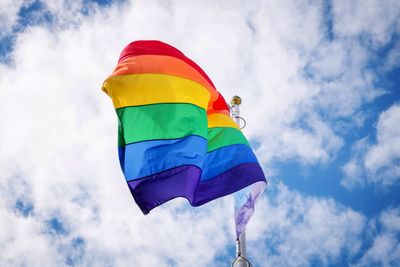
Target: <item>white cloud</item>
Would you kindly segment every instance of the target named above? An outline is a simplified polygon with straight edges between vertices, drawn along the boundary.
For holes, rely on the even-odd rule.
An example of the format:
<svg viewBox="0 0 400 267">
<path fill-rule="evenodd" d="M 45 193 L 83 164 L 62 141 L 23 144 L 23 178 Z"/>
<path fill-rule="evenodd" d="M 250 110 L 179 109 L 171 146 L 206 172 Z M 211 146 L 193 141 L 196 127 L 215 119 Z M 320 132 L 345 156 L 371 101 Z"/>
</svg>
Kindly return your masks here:
<svg viewBox="0 0 400 267">
<path fill-rule="evenodd" d="M 342 168 L 345 175 L 341 182 L 347 189 L 351 190 L 358 186 L 362 186 L 365 182 L 382 184 L 384 186 L 389 186 L 395 183 L 399 180 L 400 176 L 399 159 L 400 161 L 400 132 L 398 128 L 393 126 L 400 124 L 400 104 L 395 104 L 379 115 L 376 128 L 376 142 L 368 142 L 366 137 L 357 141 L 353 147 L 352 157 Z"/>
<path fill-rule="evenodd" d="M 12 30 L 12 28 L 15 24 L 18 18 L 18 13 L 24 2 L 23 0 L 2 0 L 0 3 L 0 38 L 7 34 L 9 34 Z"/>
<path fill-rule="evenodd" d="M 349 190 L 351 190 L 359 186 L 362 186 L 364 183 L 363 173 L 363 169 L 356 160 L 353 159 L 348 162 L 342 167 L 342 171 L 344 172 L 345 176 L 341 181 L 342 185 Z"/>
<path fill-rule="evenodd" d="M 257 266 L 309 266 L 313 260 L 317 260 L 323 266 L 332 265 L 342 252 L 346 250 L 349 262 L 360 249 L 360 236 L 365 226 L 366 220 L 364 216 L 335 202 L 331 199 L 306 197 L 296 192 L 290 191 L 284 184 L 279 184 L 276 198 L 271 199 L 267 202 L 262 202 L 254 218 L 250 223 L 248 233 L 248 238 L 253 246 L 257 246 L 257 256 L 253 264 Z"/>
<path fill-rule="evenodd" d="M 352 148 L 351 155 L 351 159 L 346 163 L 342 166 L 342 170 L 344 177 L 342 178 L 341 183 L 346 189 L 351 190 L 357 187 L 362 187 L 366 183 L 365 178 L 366 178 L 366 174 L 364 166 L 365 153 L 369 145 L 367 138 L 363 138 L 354 143 Z"/>
<path fill-rule="evenodd" d="M 0 205 L 0 217 L 1 215 L 0 225 L 1 229 L 0 236 L 2 255 L 0 261 L 1 264 L 5 266 L 52 266 L 56 265 L 60 266 L 63 260 L 57 251 L 41 232 L 41 227 L 39 223 L 33 219 L 17 216 L 6 210 Z"/>
<path fill-rule="evenodd" d="M 362 35 L 366 35 L 374 45 L 378 46 L 390 41 L 392 34 L 399 31 L 400 24 L 398 18 L 400 15 L 400 5 L 399 1 L 393 0 L 386 0 L 382 1 L 378 0 L 368 0 L 364 1 L 360 0 L 355 1 L 337 0 L 332 3 L 334 18 L 334 24 L 333 26 L 335 34 L 341 37 L 352 37 Z"/>
<path fill-rule="evenodd" d="M 390 70 L 395 68 L 399 66 L 400 64 L 400 43 L 396 43 L 398 44 L 391 50 L 389 52 L 387 56 L 387 63 L 385 67 L 385 69 Z"/>
<path fill-rule="evenodd" d="M 122 47 L 134 39 L 161 39 L 179 48 L 203 67 L 226 97 L 239 93 L 244 99 L 242 112 L 248 123 L 245 133 L 261 142 L 258 154 L 265 164 L 272 159 L 295 159 L 307 164 L 331 161 L 344 143 L 330 123 L 330 119 L 354 115 L 365 102 L 372 101 L 376 95 L 373 73 L 363 71 L 368 57 L 359 45 L 340 40 L 332 44 L 325 40 L 321 7 L 304 2 L 255 2 L 251 4 L 238 1 L 230 3 L 189 1 L 166 3 L 162 1 L 137 1 L 103 8 L 93 7 L 89 16 L 72 15 L 82 8 L 82 1 L 74 2 L 67 10 L 68 1 L 46 1 L 46 8 L 59 19 L 53 27 L 33 26 L 18 34 L 12 57 L 13 65 L 0 64 L 0 197 L 0 245 L 6 252 L 5 265 L 63 266 L 69 258 L 84 266 L 175 266 L 203 266 L 211 263 L 233 240 L 233 212 L 230 199 L 219 200 L 199 209 L 189 209 L 185 201 L 177 200 L 155 210 L 148 216 L 143 216 L 131 199 L 119 168 L 116 150 L 116 121 L 111 102 L 100 90 L 101 83 L 112 70 Z M 277 201 L 261 203 L 257 218 L 249 227 L 249 239 L 255 241 L 271 240 L 277 247 L 276 253 L 262 246 L 255 251 L 256 261 L 262 265 L 267 256 L 272 256 L 272 262 L 305 265 L 317 255 L 322 262 L 332 261 L 344 250 L 354 253 L 359 249 L 358 236 L 365 220 L 363 216 L 330 200 L 305 197 L 280 185 Z M 307 65 L 320 70 L 315 80 L 304 73 Z M 318 115 L 320 110 L 328 111 L 327 120 Z M 64 232 L 50 225 L 52 221 L 59 223 Z M 333 53 L 338 54 L 337 61 L 330 66 Z M 327 98 L 341 100 L 337 104 Z"/>
<path fill-rule="evenodd" d="M 342 139 L 335 134 L 329 126 L 318 118 L 309 118 L 307 123 L 309 127 L 303 128 L 295 125 L 281 126 L 274 129 L 276 134 L 277 135 L 267 136 L 267 142 L 261 144 L 261 148 L 271 152 L 261 154 L 261 160 L 270 157 L 270 154 L 277 156 L 282 160 L 296 158 L 303 164 L 313 164 L 330 160 L 337 151 L 342 147 L 343 143 Z M 307 125 L 301 125 L 304 127 Z"/>
<path fill-rule="evenodd" d="M 376 144 L 371 146 L 366 153 L 365 160 L 365 166 L 369 177 L 372 182 L 380 182 L 384 185 L 391 185 L 400 179 L 400 169 L 399 165 L 400 157 L 400 128 L 395 126 L 400 124 L 400 104 L 395 104 L 387 110 L 381 113 L 377 125 L 377 140 Z"/>
<path fill-rule="evenodd" d="M 377 221 L 374 225 L 375 229 L 378 224 L 381 228 L 372 238 L 372 244 L 367 250 L 361 258 L 354 266 L 396 266 L 400 260 L 400 242 L 399 238 L 400 230 L 400 208 L 389 208 L 381 213 Z"/>
</svg>

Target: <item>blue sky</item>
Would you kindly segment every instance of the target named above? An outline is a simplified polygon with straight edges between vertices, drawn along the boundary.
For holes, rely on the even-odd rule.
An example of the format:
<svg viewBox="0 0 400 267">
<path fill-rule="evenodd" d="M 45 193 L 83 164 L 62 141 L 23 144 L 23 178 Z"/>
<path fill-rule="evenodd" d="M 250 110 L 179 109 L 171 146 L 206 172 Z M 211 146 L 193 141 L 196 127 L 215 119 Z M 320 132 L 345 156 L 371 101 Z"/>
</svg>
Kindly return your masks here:
<svg viewBox="0 0 400 267">
<path fill-rule="evenodd" d="M 400 260 L 400 26 L 400 3 L 394 0 L 340 1 L 214 1 L 3 1 L 0 5 L 0 196 L 0 266 L 229 266 L 234 254 L 233 197 L 226 197 L 195 209 L 182 199 L 174 200 L 144 216 L 132 200 L 119 167 L 116 149 L 116 121 L 111 102 L 100 90 L 102 82 L 113 69 L 122 48 L 133 39 L 157 39 L 170 43 L 201 65 L 227 99 L 236 94 L 243 98 L 242 113 L 248 123 L 243 132 L 249 139 L 269 179 L 269 186 L 247 228 L 248 255 L 255 266 L 395 266 Z"/>
</svg>

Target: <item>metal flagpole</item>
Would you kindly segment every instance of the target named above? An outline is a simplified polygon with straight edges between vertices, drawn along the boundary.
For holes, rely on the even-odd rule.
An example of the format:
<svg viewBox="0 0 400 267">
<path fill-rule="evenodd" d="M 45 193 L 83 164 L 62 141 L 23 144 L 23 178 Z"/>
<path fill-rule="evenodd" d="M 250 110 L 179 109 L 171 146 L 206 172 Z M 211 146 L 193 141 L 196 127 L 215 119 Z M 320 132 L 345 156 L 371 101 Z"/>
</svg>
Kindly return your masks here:
<svg viewBox="0 0 400 267">
<path fill-rule="evenodd" d="M 252 267 L 251 263 L 246 259 L 246 237 L 245 228 L 240 235 L 238 240 L 236 240 L 236 256 L 237 256 L 233 262 L 232 263 L 232 267 Z M 240 120 L 241 120 L 239 107 L 242 102 L 242 101 L 240 97 L 235 95 L 232 99 L 231 101 L 232 115 L 235 122 L 239 127 L 240 129 Z"/>
</svg>

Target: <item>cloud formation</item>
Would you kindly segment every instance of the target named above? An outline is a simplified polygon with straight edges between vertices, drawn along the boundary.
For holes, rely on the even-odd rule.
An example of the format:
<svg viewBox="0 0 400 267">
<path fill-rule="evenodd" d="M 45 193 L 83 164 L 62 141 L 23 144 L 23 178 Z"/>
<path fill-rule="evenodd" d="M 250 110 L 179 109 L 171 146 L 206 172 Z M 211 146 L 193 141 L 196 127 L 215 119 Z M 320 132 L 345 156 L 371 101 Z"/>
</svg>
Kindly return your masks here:
<svg viewBox="0 0 400 267">
<path fill-rule="evenodd" d="M 400 177 L 400 128 L 395 126 L 400 124 L 400 105 L 396 104 L 389 108 L 388 110 L 381 113 L 377 125 L 377 140 L 376 144 L 370 147 L 366 153 L 365 160 L 365 166 L 372 182 L 381 182 L 385 185 L 389 185 L 397 181 Z"/>
<path fill-rule="evenodd" d="M 18 18 L 18 13 L 23 3 L 23 0 L 16 0 L 18 1 L 10 0 L 5 0 L 0 3 L 0 38 L 4 37 L 4 35 L 9 34 L 16 22 Z"/>
<path fill-rule="evenodd" d="M 352 266 L 394 266 L 400 261 L 400 244 L 398 236 L 400 233 L 400 208 L 389 208 L 382 212 L 376 221 L 372 222 L 370 231 L 372 231 L 371 239 L 372 243 L 366 252 L 358 262 Z"/>
<path fill-rule="evenodd" d="M 285 185 L 279 183 L 277 197 L 264 203 L 257 212 L 253 223 L 249 228 L 249 235 L 252 239 L 253 245 L 262 247 L 258 253 L 256 260 L 254 264 L 258 266 L 309 266 L 313 261 L 322 266 L 337 264 L 338 257 L 345 251 L 348 256 L 345 261 L 350 262 L 359 250 L 362 242 L 361 236 L 366 224 L 366 218 L 362 215 L 337 203 L 331 199 L 325 199 L 303 196 L 297 192 L 290 191 Z M 258 230 L 250 232 L 254 228 Z"/>
<path fill-rule="evenodd" d="M 384 186 L 389 186 L 395 184 L 400 179 L 400 170 L 399 166 L 400 156 L 400 132 L 397 126 L 400 122 L 400 104 L 395 104 L 388 109 L 380 114 L 376 126 L 376 140 L 371 142 L 366 138 L 360 139 L 353 147 L 353 157 L 343 167 L 344 176 L 342 183 L 346 188 L 351 189 L 361 186 L 367 182 L 372 183 L 380 184 Z"/>
<path fill-rule="evenodd" d="M 116 148 L 116 120 L 111 102 L 100 90 L 102 82 L 114 66 L 121 48 L 134 39 L 160 39 L 179 48 L 202 66 L 225 96 L 241 95 L 244 101 L 242 113 L 249 124 L 244 133 L 257 143 L 257 154 L 268 169 L 277 161 L 293 160 L 310 166 L 333 161 L 344 145 L 346 135 L 364 124 L 362 107 L 386 92 L 376 86 L 377 74 L 370 68 L 371 50 L 386 44 L 394 31 L 398 32 L 396 1 L 370 1 L 367 7 L 333 0 L 328 16 L 332 21 L 332 27 L 327 26 L 324 3 L 309 1 L 255 1 L 251 2 L 197 1 L 166 2 L 162 1 L 139 1 L 119 3 L 104 7 L 84 1 L 41 1 L 44 10 L 56 18 L 51 24 L 30 24 L 15 35 L 15 46 L 10 54 L 11 64 L 0 64 L 0 229 L 1 265 L 28 266 L 201 266 L 214 264 L 229 265 L 234 237 L 232 200 L 228 197 L 197 209 L 189 209 L 185 200 L 175 200 L 155 210 L 148 216 L 143 216 L 135 206 L 120 172 Z M 372 233 L 373 244 L 365 255 L 356 258 L 364 241 L 362 235 L 371 223 L 365 216 L 330 199 L 306 196 L 279 183 L 260 204 L 249 226 L 249 246 L 253 246 L 254 264 L 260 266 L 278 265 L 307 266 L 316 261 L 322 265 L 336 264 L 344 251 L 349 260 L 360 265 L 375 260 L 378 252 L 387 253 L 390 263 L 398 258 L 395 222 L 398 215 L 397 209 L 390 209 L 376 220 L 390 230 Z M 399 153 L 387 144 L 398 141 L 398 132 L 387 125 L 398 122 L 398 104 L 379 116 L 376 143 L 366 149 L 363 141 L 359 141 L 360 155 L 344 167 L 346 175 L 359 178 L 348 182 L 351 187 L 362 184 L 364 171 L 373 174 L 373 180 L 389 184 L 394 182 Z M 3 32 L 11 33 L 18 20 L 18 9 L 27 2 L 3 1 L 0 17 Z M 394 52 L 390 54 L 395 67 L 398 55 Z M 379 22 L 380 14 L 389 12 L 384 21 Z M 364 42 L 363 36 L 367 36 L 373 45 Z M 382 163 L 379 154 L 389 160 Z M 355 25 L 348 26 L 351 18 Z"/>
<path fill-rule="evenodd" d="M 351 37 L 363 35 L 371 41 L 373 46 L 379 46 L 389 42 L 394 33 L 398 33 L 400 26 L 398 19 L 400 12 L 400 3 L 395 0 L 378 1 L 374 0 L 360 1 L 362 0 L 353 1 L 337 0 L 332 3 L 335 23 L 334 28 L 335 32 L 341 37 Z"/>
</svg>

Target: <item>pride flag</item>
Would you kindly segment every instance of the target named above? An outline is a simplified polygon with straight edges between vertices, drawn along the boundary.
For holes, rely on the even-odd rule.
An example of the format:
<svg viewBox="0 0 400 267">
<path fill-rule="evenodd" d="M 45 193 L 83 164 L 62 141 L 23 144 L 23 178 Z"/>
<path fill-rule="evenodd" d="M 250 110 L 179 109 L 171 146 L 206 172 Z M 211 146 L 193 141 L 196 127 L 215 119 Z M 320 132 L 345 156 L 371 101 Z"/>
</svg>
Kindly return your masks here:
<svg viewBox="0 0 400 267">
<path fill-rule="evenodd" d="M 149 213 L 154 208 L 176 197 L 184 197 L 195 207 L 215 199 L 232 193 L 257 182 L 266 180 L 262 170 L 247 140 L 230 116 L 230 110 L 224 99 L 203 70 L 195 63 L 174 47 L 159 41 L 134 41 L 124 48 L 114 71 L 104 82 L 102 90 L 111 97 L 118 117 L 118 145 L 120 165 L 133 197 L 144 214 Z"/>
</svg>

